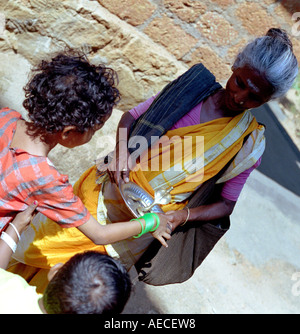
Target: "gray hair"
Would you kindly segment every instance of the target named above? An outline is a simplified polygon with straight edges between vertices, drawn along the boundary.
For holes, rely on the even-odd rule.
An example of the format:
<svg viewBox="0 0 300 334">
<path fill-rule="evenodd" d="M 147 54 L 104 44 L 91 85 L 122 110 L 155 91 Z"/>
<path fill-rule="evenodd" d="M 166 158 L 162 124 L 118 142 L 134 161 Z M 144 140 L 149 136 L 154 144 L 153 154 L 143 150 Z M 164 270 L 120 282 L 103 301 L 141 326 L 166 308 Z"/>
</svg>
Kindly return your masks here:
<svg viewBox="0 0 300 334">
<path fill-rule="evenodd" d="M 257 70 L 262 74 L 263 74 L 268 81 L 274 88 L 274 92 L 271 98 L 276 98 L 284 95 L 291 87 L 298 73 L 298 65 L 297 60 L 293 52 L 292 44 L 285 31 L 275 28 L 271 28 L 265 36 L 256 39 L 245 47 L 238 55 L 233 65 L 234 69 L 242 67 L 247 65 Z"/>
</svg>

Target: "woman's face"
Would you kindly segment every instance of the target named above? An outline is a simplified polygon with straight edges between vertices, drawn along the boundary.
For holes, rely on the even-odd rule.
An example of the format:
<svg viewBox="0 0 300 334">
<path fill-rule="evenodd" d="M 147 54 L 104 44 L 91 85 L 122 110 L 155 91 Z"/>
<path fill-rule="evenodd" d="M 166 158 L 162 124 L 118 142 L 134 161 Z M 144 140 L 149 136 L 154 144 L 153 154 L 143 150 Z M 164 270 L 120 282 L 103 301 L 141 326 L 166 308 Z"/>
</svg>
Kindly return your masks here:
<svg viewBox="0 0 300 334">
<path fill-rule="evenodd" d="M 234 69 L 232 75 L 229 79 L 226 85 L 225 91 L 224 98 L 225 107 L 229 110 L 236 112 L 240 112 L 249 109 L 258 107 L 266 102 L 270 100 L 273 92 L 273 87 L 258 71 L 247 66 L 245 66 L 240 68 Z"/>
</svg>

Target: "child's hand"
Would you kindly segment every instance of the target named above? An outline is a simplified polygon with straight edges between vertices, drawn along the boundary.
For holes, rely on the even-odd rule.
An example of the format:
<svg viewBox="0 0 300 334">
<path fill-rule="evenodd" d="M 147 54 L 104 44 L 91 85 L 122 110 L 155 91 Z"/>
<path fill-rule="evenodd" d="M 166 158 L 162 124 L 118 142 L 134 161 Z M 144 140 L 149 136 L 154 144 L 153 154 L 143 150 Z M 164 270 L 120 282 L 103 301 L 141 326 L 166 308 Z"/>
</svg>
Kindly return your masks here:
<svg viewBox="0 0 300 334">
<path fill-rule="evenodd" d="M 160 224 L 158 228 L 152 233 L 153 237 L 160 241 L 161 243 L 164 247 L 168 247 L 166 240 L 168 240 L 171 238 L 171 234 L 173 230 L 173 228 L 172 224 L 168 218 L 169 217 L 165 214 L 158 214 L 160 220 Z"/>
<path fill-rule="evenodd" d="M 22 233 L 30 223 L 38 203 L 33 203 L 24 211 L 17 214 L 11 223 L 10 223 L 5 232 L 7 234 L 6 239 L 0 240 L 0 254 L 1 252 L 0 261 L 0 268 L 5 269 L 7 268 L 13 251 L 15 251 L 16 245 Z"/>
</svg>

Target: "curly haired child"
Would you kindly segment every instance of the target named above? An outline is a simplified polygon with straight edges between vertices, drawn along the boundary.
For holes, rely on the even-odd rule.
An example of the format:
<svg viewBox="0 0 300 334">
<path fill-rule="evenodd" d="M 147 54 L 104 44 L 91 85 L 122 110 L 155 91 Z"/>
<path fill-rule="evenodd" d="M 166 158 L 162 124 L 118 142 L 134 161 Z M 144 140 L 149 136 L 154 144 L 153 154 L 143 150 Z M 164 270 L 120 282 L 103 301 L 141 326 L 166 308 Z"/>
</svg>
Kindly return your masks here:
<svg viewBox="0 0 300 334">
<path fill-rule="evenodd" d="M 24 120 L 17 111 L 6 108 L 0 110 L 0 232 L 4 231 L 17 213 L 24 210 L 35 201 L 39 202 L 37 210 L 63 227 L 76 227 L 96 244 L 105 245 L 140 234 L 143 229 L 144 220 L 111 224 L 102 227 L 85 207 L 79 197 L 75 196 L 67 176 L 59 173 L 47 157 L 50 151 L 58 144 L 68 148 L 72 148 L 89 142 L 95 132 L 101 128 L 111 115 L 113 108 L 120 97 L 119 91 L 115 86 L 117 75 L 113 70 L 102 65 L 92 65 L 84 55 L 60 54 L 48 61 L 44 60 L 34 69 L 34 74 L 25 88 L 25 98 L 23 105 L 28 112 L 29 121 Z M 151 234 L 166 246 L 166 239 L 170 238 L 166 220 L 162 219 L 156 230 Z"/>
</svg>

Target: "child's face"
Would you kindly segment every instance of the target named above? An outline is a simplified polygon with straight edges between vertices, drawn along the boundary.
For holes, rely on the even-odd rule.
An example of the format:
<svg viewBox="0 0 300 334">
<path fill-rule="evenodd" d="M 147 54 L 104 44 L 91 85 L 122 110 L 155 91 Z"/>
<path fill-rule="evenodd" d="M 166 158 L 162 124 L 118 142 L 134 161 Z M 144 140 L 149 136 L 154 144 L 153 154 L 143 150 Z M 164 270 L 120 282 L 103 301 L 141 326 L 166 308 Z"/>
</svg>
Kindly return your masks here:
<svg viewBox="0 0 300 334">
<path fill-rule="evenodd" d="M 84 133 L 75 130 L 69 133 L 71 134 L 68 135 L 68 139 L 63 142 L 65 143 L 60 143 L 64 146 L 70 148 L 72 148 L 83 145 L 89 142 L 92 138 L 96 131 L 97 131 L 103 127 L 103 124 L 99 124 L 101 125 L 97 125 L 87 131 L 83 132 Z"/>
<path fill-rule="evenodd" d="M 95 133 L 102 128 L 104 124 L 100 124 L 102 125 L 96 125 L 91 129 L 90 129 L 79 135 L 78 140 L 79 140 L 79 144 L 76 146 L 79 146 L 88 143 L 92 138 Z"/>
<path fill-rule="evenodd" d="M 96 131 L 97 131 L 102 128 L 105 123 L 109 118 L 111 116 L 111 112 L 103 118 L 101 123 L 96 125 L 92 128 L 87 131 L 83 132 L 83 133 L 76 130 L 76 128 L 72 126 L 68 127 L 65 128 L 65 131 L 63 131 L 61 140 L 58 142 L 63 146 L 68 148 L 72 148 L 83 145 L 89 142 L 92 138 Z"/>
</svg>

